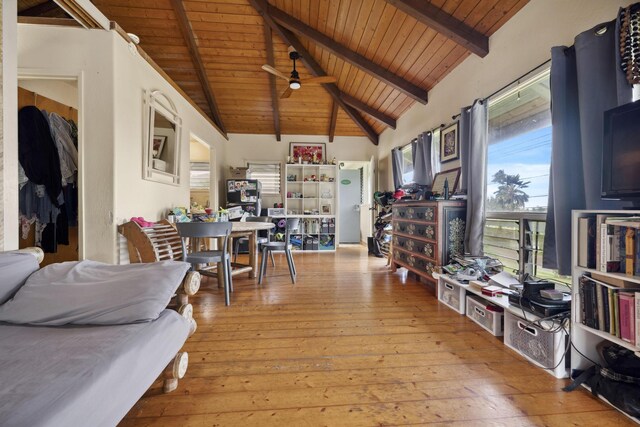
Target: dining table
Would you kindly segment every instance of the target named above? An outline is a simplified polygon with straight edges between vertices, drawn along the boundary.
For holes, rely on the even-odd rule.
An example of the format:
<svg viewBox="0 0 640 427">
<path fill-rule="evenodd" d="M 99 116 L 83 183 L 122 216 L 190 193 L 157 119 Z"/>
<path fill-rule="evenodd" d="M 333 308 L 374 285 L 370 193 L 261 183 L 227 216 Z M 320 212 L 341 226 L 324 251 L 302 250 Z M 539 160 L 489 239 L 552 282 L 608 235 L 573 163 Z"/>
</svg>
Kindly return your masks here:
<svg viewBox="0 0 640 427">
<path fill-rule="evenodd" d="M 258 269 L 258 247 L 257 243 L 259 231 L 275 229 L 275 225 L 271 222 L 232 222 L 232 228 L 227 248 L 231 256 L 233 246 L 233 239 L 247 237 L 249 249 L 249 264 L 233 262 L 232 265 L 232 274 L 233 276 L 245 273 L 249 273 L 249 278 L 256 278 Z M 219 283 L 223 282 L 222 270 L 218 268 L 218 277 Z M 224 242 L 224 238 L 218 238 L 218 247 L 221 247 Z"/>
</svg>

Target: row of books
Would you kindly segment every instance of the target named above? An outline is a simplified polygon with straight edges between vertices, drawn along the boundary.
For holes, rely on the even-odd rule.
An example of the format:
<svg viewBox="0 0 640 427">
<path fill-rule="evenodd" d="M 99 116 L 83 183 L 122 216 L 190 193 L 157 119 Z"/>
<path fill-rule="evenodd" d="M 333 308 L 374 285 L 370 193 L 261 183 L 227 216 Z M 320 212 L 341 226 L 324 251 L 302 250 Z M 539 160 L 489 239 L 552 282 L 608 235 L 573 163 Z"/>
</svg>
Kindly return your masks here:
<svg viewBox="0 0 640 427">
<path fill-rule="evenodd" d="M 609 216 L 604 214 L 578 218 L 578 266 L 594 269 L 604 272 L 618 272 L 633 275 L 640 276 L 640 217 L 628 216 Z"/>
<path fill-rule="evenodd" d="M 591 328 L 606 332 L 636 346 L 640 346 L 640 286 L 636 288 L 622 288 L 613 286 L 603 281 L 595 279 L 584 274 L 579 281 L 579 291 L 581 315 L 581 320 L 583 324 Z"/>
</svg>

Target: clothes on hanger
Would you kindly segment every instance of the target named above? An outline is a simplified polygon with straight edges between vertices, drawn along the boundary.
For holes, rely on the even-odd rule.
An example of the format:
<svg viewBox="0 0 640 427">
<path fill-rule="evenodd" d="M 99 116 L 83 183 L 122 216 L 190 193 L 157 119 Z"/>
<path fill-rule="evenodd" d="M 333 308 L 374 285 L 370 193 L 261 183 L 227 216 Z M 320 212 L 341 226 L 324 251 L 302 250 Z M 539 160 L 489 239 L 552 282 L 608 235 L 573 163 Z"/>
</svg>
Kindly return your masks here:
<svg viewBox="0 0 640 427">
<path fill-rule="evenodd" d="M 26 106 L 18 111 L 18 147 L 19 161 L 23 168 L 27 177 L 35 184 L 44 185 L 51 202 L 57 205 L 58 197 L 62 189 L 62 178 L 60 170 L 60 161 L 56 145 L 51 135 L 49 124 L 39 109 L 34 106 Z"/>
<path fill-rule="evenodd" d="M 19 110 L 19 200 L 21 233 L 24 240 L 28 237 L 31 224 L 35 224 L 35 244 L 48 253 L 57 252 L 58 244 L 69 245 L 69 227 L 77 225 L 78 215 L 77 173 L 78 169 L 77 130 L 73 121 L 68 121 L 56 113 L 49 113 L 34 106 L 27 106 Z"/>
<path fill-rule="evenodd" d="M 62 181 L 62 186 L 66 186 L 69 183 L 75 182 L 75 174 L 78 168 L 78 154 L 76 146 L 74 144 L 71 132 L 71 126 L 68 121 L 55 112 L 49 113 L 43 110 L 42 112 L 48 120 L 50 131 L 57 148 L 59 159 Z"/>
</svg>

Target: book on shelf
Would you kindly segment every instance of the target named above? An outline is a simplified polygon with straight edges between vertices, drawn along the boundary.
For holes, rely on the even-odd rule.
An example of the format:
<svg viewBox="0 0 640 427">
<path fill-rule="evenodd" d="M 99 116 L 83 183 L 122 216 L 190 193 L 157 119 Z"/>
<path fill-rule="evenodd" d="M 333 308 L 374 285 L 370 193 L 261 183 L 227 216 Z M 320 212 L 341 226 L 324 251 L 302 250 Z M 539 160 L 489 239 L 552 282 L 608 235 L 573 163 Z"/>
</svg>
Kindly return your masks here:
<svg viewBox="0 0 640 427">
<path fill-rule="evenodd" d="M 625 292 L 619 292 L 620 320 L 620 338 L 635 345 L 635 293 Z"/>
<path fill-rule="evenodd" d="M 640 292 L 636 292 L 635 295 L 635 344 L 636 346 L 640 346 Z"/>
<path fill-rule="evenodd" d="M 582 217 L 578 219 L 578 265 L 587 268 L 596 268 L 596 264 L 595 241 L 596 237 L 595 222 L 595 217 L 590 216 L 588 217 Z"/>
<path fill-rule="evenodd" d="M 611 216 L 607 214 L 599 214 L 578 218 L 578 256 L 577 263 L 579 267 L 594 269 L 606 273 L 617 272 L 629 275 L 640 276 L 640 216 Z"/>
<path fill-rule="evenodd" d="M 608 333 L 636 346 L 640 346 L 640 332 L 638 328 L 640 324 L 640 284 L 636 289 L 622 288 L 585 275 L 580 278 L 578 292 L 580 303 L 581 322 L 590 328 Z"/>
</svg>

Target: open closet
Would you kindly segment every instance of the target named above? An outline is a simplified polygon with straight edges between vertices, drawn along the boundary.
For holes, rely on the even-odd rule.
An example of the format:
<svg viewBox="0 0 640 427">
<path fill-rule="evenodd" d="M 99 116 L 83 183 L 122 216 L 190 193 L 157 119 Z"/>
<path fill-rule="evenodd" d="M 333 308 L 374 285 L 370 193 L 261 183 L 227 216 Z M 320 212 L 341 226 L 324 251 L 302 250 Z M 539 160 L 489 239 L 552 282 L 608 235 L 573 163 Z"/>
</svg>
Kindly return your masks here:
<svg viewBox="0 0 640 427">
<path fill-rule="evenodd" d="M 18 134 L 19 172 L 20 248 L 39 245 L 46 254 L 42 265 L 79 259 L 78 159 L 78 135 L 77 82 L 68 80 L 20 79 L 18 90 Z"/>
</svg>

